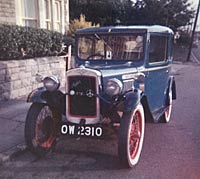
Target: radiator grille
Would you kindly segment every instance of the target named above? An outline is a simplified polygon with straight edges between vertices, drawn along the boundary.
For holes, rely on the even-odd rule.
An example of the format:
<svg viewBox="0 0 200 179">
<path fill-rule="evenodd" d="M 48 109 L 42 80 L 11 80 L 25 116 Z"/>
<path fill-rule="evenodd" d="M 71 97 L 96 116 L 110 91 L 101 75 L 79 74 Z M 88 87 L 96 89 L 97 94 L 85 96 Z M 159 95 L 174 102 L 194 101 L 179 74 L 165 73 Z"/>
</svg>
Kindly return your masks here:
<svg viewBox="0 0 200 179">
<path fill-rule="evenodd" d="M 72 76 L 68 77 L 68 93 L 70 93 L 70 91 L 74 91 L 76 93 L 73 95 L 68 95 L 69 100 L 68 101 L 69 108 L 69 112 L 71 116 L 84 117 L 96 117 L 97 113 L 96 96 L 87 96 L 88 92 L 93 93 L 91 94 L 96 94 L 96 79 L 95 77 L 85 76 Z"/>
</svg>

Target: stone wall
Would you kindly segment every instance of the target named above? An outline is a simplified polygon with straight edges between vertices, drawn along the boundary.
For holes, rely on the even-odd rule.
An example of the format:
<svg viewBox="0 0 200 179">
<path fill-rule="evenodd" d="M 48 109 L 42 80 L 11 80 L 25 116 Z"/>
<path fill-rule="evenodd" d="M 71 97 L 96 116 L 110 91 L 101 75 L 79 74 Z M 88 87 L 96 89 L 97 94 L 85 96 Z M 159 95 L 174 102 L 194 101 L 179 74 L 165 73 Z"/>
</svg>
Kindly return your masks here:
<svg viewBox="0 0 200 179">
<path fill-rule="evenodd" d="M 0 23 L 9 24 L 16 24 L 15 11 L 15 0 L 0 0 Z"/>
<path fill-rule="evenodd" d="M 65 83 L 65 71 L 66 63 L 64 57 L 44 57 L 46 58 L 42 58 L 23 60 L 22 60 L 0 61 L 0 101 L 1 101 L 18 98 L 25 96 L 26 96 L 33 90 L 43 85 L 42 83 L 38 83 L 35 79 L 36 73 L 40 74 L 44 76 L 50 75 L 54 75 L 58 76 L 61 82 L 61 88 L 64 87 Z"/>
</svg>

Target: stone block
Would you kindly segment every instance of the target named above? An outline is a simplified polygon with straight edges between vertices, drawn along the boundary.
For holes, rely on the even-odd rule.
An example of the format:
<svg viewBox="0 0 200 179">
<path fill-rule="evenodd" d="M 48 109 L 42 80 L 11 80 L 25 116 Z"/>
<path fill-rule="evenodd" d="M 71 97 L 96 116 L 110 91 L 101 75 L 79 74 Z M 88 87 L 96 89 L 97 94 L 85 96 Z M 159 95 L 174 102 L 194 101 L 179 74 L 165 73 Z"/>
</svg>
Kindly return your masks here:
<svg viewBox="0 0 200 179">
<path fill-rule="evenodd" d="M 6 69 L 7 67 L 7 65 L 3 62 L 0 61 L 0 71 L 2 69 Z"/>
<path fill-rule="evenodd" d="M 20 89 L 22 85 L 21 80 L 15 80 L 17 81 L 13 81 L 11 84 L 11 88 L 14 89 Z"/>
<path fill-rule="evenodd" d="M 25 67 L 26 65 L 26 64 L 25 60 L 19 60 L 18 64 L 19 62 L 19 67 Z"/>
<path fill-rule="evenodd" d="M 10 98 L 10 92 L 4 92 L 2 95 L 3 100 L 9 100 Z"/>
<path fill-rule="evenodd" d="M 37 59 L 37 63 L 40 65 L 48 64 L 49 63 L 49 59 L 47 58 L 40 58 L 42 59 Z"/>
<path fill-rule="evenodd" d="M 36 60 L 31 59 L 27 59 L 29 60 L 26 60 L 26 67 L 27 65 L 30 66 L 36 66 L 38 64 L 34 61 Z"/>
<path fill-rule="evenodd" d="M 45 71 L 46 67 L 46 64 L 42 64 L 41 66 L 40 64 L 38 68 L 39 72 Z"/>
<path fill-rule="evenodd" d="M 32 76 L 34 76 L 39 73 L 40 75 L 41 71 L 40 73 L 37 68 L 32 68 L 31 66 L 31 72 Z"/>
<path fill-rule="evenodd" d="M 11 75 L 10 76 L 11 81 L 19 80 L 19 75 L 20 74 L 16 73 Z"/>
<path fill-rule="evenodd" d="M 24 71 L 25 72 L 26 71 L 26 67 L 24 66 L 20 66 L 19 69 L 19 71 Z"/>
<path fill-rule="evenodd" d="M 26 88 L 23 88 L 19 89 L 19 97 L 26 95 L 27 95 L 28 91 L 27 93 Z"/>
<path fill-rule="evenodd" d="M 20 70 L 19 67 L 13 67 L 15 68 L 11 68 L 7 71 L 10 71 L 10 75 L 11 74 L 19 73 Z"/>
<path fill-rule="evenodd" d="M 32 73 L 31 72 L 27 72 L 26 74 L 25 72 L 25 78 L 32 78 Z"/>
<path fill-rule="evenodd" d="M 20 97 L 19 96 L 19 90 L 12 90 L 10 93 L 10 98 L 13 99 Z"/>
<path fill-rule="evenodd" d="M 2 87 L 3 87 L 4 92 L 12 90 L 11 89 L 11 85 L 8 81 L 7 83 L 3 83 Z"/>
<path fill-rule="evenodd" d="M 10 74 L 7 74 L 5 77 L 5 82 L 10 82 L 11 81 L 11 77 Z"/>
<path fill-rule="evenodd" d="M 26 78 L 26 75 L 27 73 L 23 71 L 20 71 L 19 74 L 19 78 L 22 80 Z"/>
<path fill-rule="evenodd" d="M 25 87 L 33 85 L 32 84 L 31 80 L 28 78 L 26 78 L 21 81 L 22 85 L 22 87 Z"/>
<path fill-rule="evenodd" d="M 0 85 L 0 94 L 4 93 L 4 89 L 3 85 L 4 84 Z"/>
<path fill-rule="evenodd" d="M 26 65 L 25 70 L 27 72 L 31 72 L 32 68 L 30 67 L 32 66 Z"/>
<path fill-rule="evenodd" d="M 25 87 L 27 94 L 28 95 L 32 90 L 32 86 L 29 86 Z"/>
<path fill-rule="evenodd" d="M 13 61 L 8 61 L 7 64 L 7 68 L 10 68 L 19 67 L 19 65 L 18 61 L 15 61 L 11 60 Z"/>
<path fill-rule="evenodd" d="M 0 75 L 0 83 L 4 83 L 5 81 L 5 76 L 4 75 Z"/>
</svg>

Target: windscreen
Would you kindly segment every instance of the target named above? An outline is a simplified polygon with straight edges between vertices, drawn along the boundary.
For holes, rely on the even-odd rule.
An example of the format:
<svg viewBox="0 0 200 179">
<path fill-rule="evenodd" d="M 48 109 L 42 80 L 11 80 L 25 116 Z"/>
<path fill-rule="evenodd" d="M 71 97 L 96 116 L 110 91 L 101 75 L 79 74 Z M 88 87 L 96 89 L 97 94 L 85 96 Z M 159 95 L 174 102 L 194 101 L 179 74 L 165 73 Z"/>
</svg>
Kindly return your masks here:
<svg viewBox="0 0 200 179">
<path fill-rule="evenodd" d="M 95 33 L 97 34 L 83 35 L 79 36 L 78 39 L 78 57 L 84 60 L 131 60 L 135 61 L 140 60 L 143 58 L 144 54 L 143 52 L 144 48 L 144 36 L 140 34 L 99 34 Z"/>
</svg>

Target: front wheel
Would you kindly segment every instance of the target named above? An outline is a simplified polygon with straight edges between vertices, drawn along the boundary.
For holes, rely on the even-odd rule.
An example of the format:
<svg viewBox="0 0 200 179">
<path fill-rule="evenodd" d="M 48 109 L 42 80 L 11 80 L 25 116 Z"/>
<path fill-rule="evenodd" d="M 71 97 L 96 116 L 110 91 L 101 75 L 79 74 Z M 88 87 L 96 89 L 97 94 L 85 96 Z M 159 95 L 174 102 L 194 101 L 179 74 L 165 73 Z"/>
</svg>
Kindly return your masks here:
<svg viewBox="0 0 200 179">
<path fill-rule="evenodd" d="M 142 149 L 143 142 L 144 138 L 145 125 L 144 112 L 142 104 L 138 104 L 135 109 L 131 112 L 125 112 L 122 117 L 120 125 L 119 133 L 118 146 L 118 153 L 121 163 L 127 167 L 132 167 L 138 163 Z"/>
<path fill-rule="evenodd" d="M 34 153 L 39 156 L 42 156 L 52 149 L 54 147 L 56 140 L 56 121 L 54 118 L 54 114 L 50 107 L 48 105 L 37 103 L 33 103 L 28 111 L 25 123 L 25 141 L 28 148 Z"/>
</svg>

